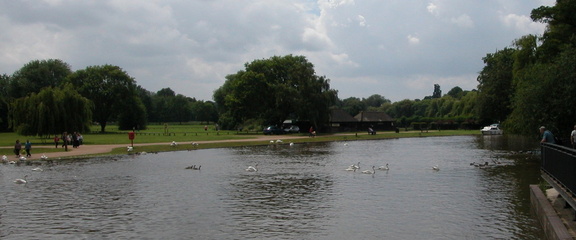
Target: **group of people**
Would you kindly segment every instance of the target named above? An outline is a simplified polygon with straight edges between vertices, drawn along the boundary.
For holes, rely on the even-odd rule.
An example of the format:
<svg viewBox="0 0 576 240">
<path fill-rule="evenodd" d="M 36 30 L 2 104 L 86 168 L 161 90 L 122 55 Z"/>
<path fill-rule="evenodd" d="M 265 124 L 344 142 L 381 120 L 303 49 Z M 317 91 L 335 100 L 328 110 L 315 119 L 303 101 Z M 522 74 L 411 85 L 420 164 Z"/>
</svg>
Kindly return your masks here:
<svg viewBox="0 0 576 240">
<path fill-rule="evenodd" d="M 539 130 L 542 135 L 541 143 L 545 143 L 562 144 L 559 139 L 554 136 L 551 131 L 547 130 L 545 126 L 541 126 Z M 576 125 L 574 125 L 573 130 L 570 135 L 570 142 L 572 147 L 576 149 Z"/>
<path fill-rule="evenodd" d="M 55 148 L 58 148 L 60 140 L 62 139 L 62 147 L 63 147 L 67 146 L 72 144 L 73 148 L 77 148 L 81 145 L 83 144 L 83 137 L 80 133 L 76 132 L 75 132 L 71 134 L 64 132 L 61 138 L 57 135 L 56 134 L 53 140 L 54 140 Z"/>
<path fill-rule="evenodd" d="M 14 152 L 17 158 L 19 158 L 21 157 L 21 153 L 22 145 L 20 142 L 20 140 L 16 140 L 16 142 L 14 148 Z M 31 144 L 29 140 L 26 140 L 26 142 L 24 145 L 25 150 L 26 154 L 26 157 L 31 157 Z"/>
</svg>

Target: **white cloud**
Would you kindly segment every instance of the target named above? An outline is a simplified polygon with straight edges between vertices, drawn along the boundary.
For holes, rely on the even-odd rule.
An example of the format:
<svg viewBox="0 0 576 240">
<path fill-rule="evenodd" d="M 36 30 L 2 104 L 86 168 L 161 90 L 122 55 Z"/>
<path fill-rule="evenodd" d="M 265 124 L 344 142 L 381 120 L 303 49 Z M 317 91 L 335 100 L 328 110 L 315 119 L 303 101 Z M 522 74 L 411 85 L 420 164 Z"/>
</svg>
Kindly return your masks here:
<svg viewBox="0 0 576 240">
<path fill-rule="evenodd" d="M 414 45 L 418 45 L 420 43 L 420 39 L 412 35 L 408 35 L 407 37 L 409 44 Z"/>
<path fill-rule="evenodd" d="M 427 7 L 427 11 L 432 14 L 432 15 L 437 16 L 439 15 L 438 8 L 434 3 L 429 3 Z"/>
<path fill-rule="evenodd" d="M 358 25 L 362 27 L 366 27 L 367 26 L 365 17 L 361 15 L 358 15 L 358 23 L 359 21 Z"/>
<path fill-rule="evenodd" d="M 537 33 L 543 33 L 547 25 L 532 21 L 531 18 L 525 15 L 508 14 L 501 17 L 501 20 L 506 27 L 511 28 L 516 31 L 522 34 Z"/>
</svg>

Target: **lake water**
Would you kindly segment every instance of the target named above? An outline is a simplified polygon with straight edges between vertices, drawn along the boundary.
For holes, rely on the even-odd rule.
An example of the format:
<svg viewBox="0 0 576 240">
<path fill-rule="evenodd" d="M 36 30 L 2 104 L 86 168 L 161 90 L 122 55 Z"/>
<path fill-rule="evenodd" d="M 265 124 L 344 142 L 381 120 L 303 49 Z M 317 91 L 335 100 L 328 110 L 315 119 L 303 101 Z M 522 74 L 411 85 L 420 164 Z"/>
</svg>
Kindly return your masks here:
<svg viewBox="0 0 576 240">
<path fill-rule="evenodd" d="M 453 137 L 408 138 L 386 140 L 299 144 L 199 150 L 66 161 L 56 165 L 42 165 L 43 172 L 31 171 L 35 166 L 0 165 L 0 238 L 5 239 L 338 239 L 542 239 L 544 235 L 536 220 L 530 213 L 528 185 L 539 183 L 538 155 L 519 154 L 515 151 L 536 149 L 537 145 L 525 139 L 500 136 L 459 136 Z M 389 163 L 390 170 L 367 175 L 360 172 Z M 28 174 L 28 184 L 20 185 L 12 182 Z M 344 170 L 358 161 L 361 168 L 355 172 Z M 471 162 L 490 162 L 486 168 L 470 166 Z M 258 172 L 246 172 L 247 166 L 258 164 Z M 189 165 L 201 165 L 201 171 L 185 169 Z M 440 171 L 431 170 L 433 165 L 439 165 Z"/>
</svg>

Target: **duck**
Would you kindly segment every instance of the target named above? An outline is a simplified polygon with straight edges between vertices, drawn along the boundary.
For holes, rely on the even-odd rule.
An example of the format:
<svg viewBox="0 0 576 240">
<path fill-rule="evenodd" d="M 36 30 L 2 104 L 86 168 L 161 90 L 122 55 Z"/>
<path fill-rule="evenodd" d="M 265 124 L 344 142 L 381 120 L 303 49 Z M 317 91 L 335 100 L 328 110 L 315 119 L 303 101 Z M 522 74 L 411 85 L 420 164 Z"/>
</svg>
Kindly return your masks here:
<svg viewBox="0 0 576 240">
<path fill-rule="evenodd" d="M 432 170 L 439 171 L 440 170 L 438 166 L 439 165 L 436 165 L 432 167 Z"/>
<path fill-rule="evenodd" d="M 253 167 L 254 166 L 249 166 L 249 167 L 245 169 L 245 171 L 252 172 L 257 172 L 258 170 L 257 168 L 258 164 L 257 164 Z"/>
<path fill-rule="evenodd" d="M 18 179 L 14 180 L 14 183 L 19 184 L 26 184 L 27 182 L 26 178 L 27 178 L 28 175 L 25 175 L 23 179 Z"/>
<path fill-rule="evenodd" d="M 185 168 L 186 169 L 194 169 L 195 167 L 195 165 L 192 165 Z"/>
<path fill-rule="evenodd" d="M 173 142 L 169 145 L 172 146 L 177 146 L 178 145 L 175 141 L 171 141 Z"/>
<path fill-rule="evenodd" d="M 377 169 L 385 171 L 389 170 L 389 165 L 387 162 L 385 166 L 381 166 Z"/>
<path fill-rule="evenodd" d="M 199 145 L 198 143 L 194 142 L 193 141 L 192 146 L 196 146 L 195 147 Z"/>
<path fill-rule="evenodd" d="M 191 169 L 193 170 L 200 170 L 201 166 L 200 164 L 198 167 L 195 167 Z"/>
<path fill-rule="evenodd" d="M 364 174 L 374 174 L 375 172 L 375 165 L 374 167 L 373 165 L 372 170 L 365 170 L 361 172 Z"/>
</svg>

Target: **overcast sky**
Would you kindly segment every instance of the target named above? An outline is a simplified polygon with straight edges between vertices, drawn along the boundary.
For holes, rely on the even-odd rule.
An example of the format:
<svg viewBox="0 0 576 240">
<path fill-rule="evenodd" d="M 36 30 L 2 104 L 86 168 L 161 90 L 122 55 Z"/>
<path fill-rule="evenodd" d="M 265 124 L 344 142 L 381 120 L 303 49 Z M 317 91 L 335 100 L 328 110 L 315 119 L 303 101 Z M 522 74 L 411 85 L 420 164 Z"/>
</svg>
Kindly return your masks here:
<svg viewBox="0 0 576 240">
<path fill-rule="evenodd" d="M 31 60 L 60 59 L 69 64 L 74 71 L 88 66 L 110 64 L 120 66 L 143 87 L 152 92 L 169 87 L 177 93 L 200 100 L 212 100 L 213 91 L 223 84 L 226 76 L 243 69 L 244 64 L 253 60 L 292 54 L 305 56 L 315 66 L 316 74 L 330 79 L 331 88 L 338 90 L 339 98 L 357 97 L 364 98 L 377 93 L 395 102 L 405 99 L 419 99 L 432 94 L 434 84 L 439 84 L 444 94 L 457 85 L 467 91 L 477 88 L 476 77 L 483 66 L 482 57 L 511 45 L 512 41 L 526 34 L 542 34 L 545 28 L 543 24 L 532 22 L 529 16 L 532 9 L 545 5 L 550 6 L 556 3 L 552 0 L 292 0 L 11 0 L 0 0 L 0 72 L 11 75 Z"/>
</svg>

